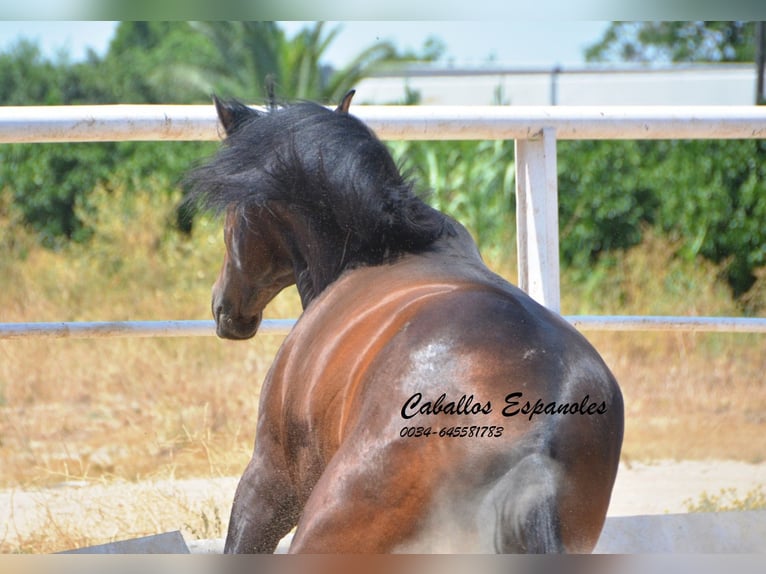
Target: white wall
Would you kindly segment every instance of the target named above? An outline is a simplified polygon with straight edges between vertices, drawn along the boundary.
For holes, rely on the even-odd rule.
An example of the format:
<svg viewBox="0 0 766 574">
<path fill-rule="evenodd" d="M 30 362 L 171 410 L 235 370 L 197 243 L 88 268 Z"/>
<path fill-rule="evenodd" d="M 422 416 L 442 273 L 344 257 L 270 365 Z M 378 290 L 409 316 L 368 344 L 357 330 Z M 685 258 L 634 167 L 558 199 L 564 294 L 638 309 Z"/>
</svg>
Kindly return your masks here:
<svg viewBox="0 0 766 574">
<path fill-rule="evenodd" d="M 406 75 L 368 78 L 357 85 L 357 103 L 380 104 L 400 103 L 404 101 L 406 86 L 420 93 L 422 105 L 485 105 L 498 103 L 498 94 L 502 103 L 514 105 L 548 105 L 552 103 L 552 84 L 555 78 L 555 103 L 562 105 L 750 105 L 754 103 L 755 85 L 755 65 L 710 65 L 651 70 L 564 70 L 555 75 L 551 70 L 508 70 L 467 72 L 455 70 L 410 72 Z"/>
</svg>

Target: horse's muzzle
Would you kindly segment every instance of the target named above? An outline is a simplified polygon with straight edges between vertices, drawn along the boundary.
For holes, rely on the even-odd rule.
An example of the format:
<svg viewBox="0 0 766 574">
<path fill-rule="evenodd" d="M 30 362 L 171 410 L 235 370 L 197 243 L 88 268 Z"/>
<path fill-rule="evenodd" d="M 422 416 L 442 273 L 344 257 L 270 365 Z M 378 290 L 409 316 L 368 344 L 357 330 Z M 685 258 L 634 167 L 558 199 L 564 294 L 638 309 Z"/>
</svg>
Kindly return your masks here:
<svg viewBox="0 0 766 574">
<path fill-rule="evenodd" d="M 261 322 L 262 316 L 260 313 L 253 317 L 249 318 L 238 316 L 233 316 L 217 309 L 214 315 L 216 326 L 216 332 L 217 336 L 224 339 L 237 340 L 243 340 L 251 338 L 256 334 Z"/>
</svg>

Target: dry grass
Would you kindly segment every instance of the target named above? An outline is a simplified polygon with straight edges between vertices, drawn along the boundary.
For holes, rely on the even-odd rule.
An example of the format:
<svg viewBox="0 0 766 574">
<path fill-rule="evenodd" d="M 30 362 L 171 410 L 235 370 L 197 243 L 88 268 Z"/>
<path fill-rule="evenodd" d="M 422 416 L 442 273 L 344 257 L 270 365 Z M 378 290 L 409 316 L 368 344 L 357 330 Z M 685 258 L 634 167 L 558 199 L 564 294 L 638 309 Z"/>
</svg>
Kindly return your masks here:
<svg viewBox="0 0 766 574">
<path fill-rule="evenodd" d="M 227 344 L 215 339 L 10 340 L 0 344 L 0 486 L 50 485 L 73 477 L 95 479 L 107 476 L 131 481 L 156 476 L 224 475 L 239 472 L 252 443 L 259 385 L 279 344 L 279 338 L 264 336 L 245 344 Z M 129 204 L 131 217 L 109 222 L 95 221 L 100 239 L 89 247 L 71 246 L 58 253 L 35 248 L 29 238 L 20 234 L 0 239 L 7 244 L 14 242 L 16 253 L 25 252 L 24 261 L 3 260 L 1 321 L 115 320 L 173 318 L 197 319 L 209 316 L 209 291 L 216 274 L 222 248 L 218 223 L 201 222 L 193 240 L 156 236 L 173 202 L 154 198 L 158 206 L 117 195 L 116 200 Z M 294 292 L 286 292 L 274 303 L 276 316 L 292 316 L 298 300 Z"/>
<path fill-rule="evenodd" d="M 763 336 L 638 333 L 586 333 L 600 351 L 620 382 L 626 405 L 626 429 L 622 460 L 683 459 L 730 459 L 754 462 L 766 461 L 766 443 L 762 436 L 766 428 L 766 391 L 763 374 L 766 370 L 766 356 Z"/>
<path fill-rule="evenodd" d="M 16 511 L 7 516 L 0 508 L 0 514 L 6 519 L 0 526 L 0 551 L 19 553 L 43 553 L 56 552 L 176 530 L 181 530 L 186 540 L 222 538 L 236 481 L 232 478 L 201 481 L 197 484 L 181 483 L 172 480 L 150 481 L 134 483 L 106 479 L 86 484 L 81 482 L 53 489 L 14 492 L 11 496 L 2 498 L 10 503 Z"/>
<path fill-rule="evenodd" d="M 80 480 L 94 484 L 238 475 L 249 458 L 254 434 L 259 387 L 281 339 L 263 336 L 242 344 L 211 339 L 21 340 L 0 343 L 0 488 L 28 491 Z M 127 319 L 207 319 L 209 291 L 217 273 L 222 248 L 218 222 L 202 221 L 189 239 L 161 231 L 173 204 L 168 198 L 139 199 L 102 192 L 103 208 L 92 216 L 98 239 L 88 247 L 71 246 L 56 252 L 42 250 L 12 222 L 7 209 L 0 208 L 0 248 L 0 321 L 122 320 Z M 586 332 L 611 366 L 624 390 L 627 418 L 624 454 L 625 461 L 664 458 L 730 458 L 755 462 L 766 460 L 766 384 L 766 339 L 762 336 Z M 713 267 L 673 259 L 673 246 L 649 236 L 645 243 L 586 284 L 563 281 L 564 313 L 737 314 Z M 121 507 L 91 510 L 100 538 L 83 520 L 52 515 L 23 540 L 0 532 L 0 551 L 46 552 L 176 528 L 180 520 L 190 530 L 208 536 L 222 536 L 229 501 L 198 505 L 171 494 L 152 495 L 149 489 L 140 493 L 145 506 L 136 516 Z M 294 317 L 300 308 L 294 290 L 282 295 L 269 310 L 272 317 Z M 117 201 L 125 217 L 108 219 L 102 215 Z M 757 289 L 766 291 L 763 276 Z"/>
</svg>

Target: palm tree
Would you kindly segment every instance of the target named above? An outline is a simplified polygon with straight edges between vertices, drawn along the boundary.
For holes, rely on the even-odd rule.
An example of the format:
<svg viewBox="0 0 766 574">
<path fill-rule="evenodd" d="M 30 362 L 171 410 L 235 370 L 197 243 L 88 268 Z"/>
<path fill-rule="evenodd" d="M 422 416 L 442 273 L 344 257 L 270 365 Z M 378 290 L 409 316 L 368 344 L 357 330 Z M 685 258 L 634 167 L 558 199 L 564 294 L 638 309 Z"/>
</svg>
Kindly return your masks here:
<svg viewBox="0 0 766 574">
<path fill-rule="evenodd" d="M 411 59 L 411 57 L 399 55 L 395 47 L 389 42 L 376 43 L 363 50 L 343 69 L 335 70 L 322 64 L 321 59 L 342 28 L 338 26 L 326 32 L 324 23 L 318 22 L 303 29 L 292 39 L 288 39 L 284 31 L 274 22 L 219 21 L 215 22 L 195 22 L 192 27 L 208 39 L 218 56 L 215 61 L 197 66 L 190 66 L 181 71 L 188 81 L 207 94 L 214 92 L 226 97 L 257 98 L 266 96 L 266 78 L 270 76 L 275 84 L 278 96 L 287 99 L 311 99 L 330 103 L 339 101 L 345 92 L 374 71 L 385 65 Z"/>
</svg>

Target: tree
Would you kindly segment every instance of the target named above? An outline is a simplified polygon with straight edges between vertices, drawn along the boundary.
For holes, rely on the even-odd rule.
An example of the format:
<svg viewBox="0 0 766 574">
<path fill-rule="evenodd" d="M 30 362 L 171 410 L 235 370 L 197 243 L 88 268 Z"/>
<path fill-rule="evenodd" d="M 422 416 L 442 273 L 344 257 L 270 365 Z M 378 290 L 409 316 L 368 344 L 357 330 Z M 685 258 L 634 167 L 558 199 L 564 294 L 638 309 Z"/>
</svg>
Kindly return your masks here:
<svg viewBox="0 0 766 574">
<path fill-rule="evenodd" d="M 63 240 L 84 240 L 91 234 L 77 216 L 76 207 L 88 210 L 90 192 L 97 186 L 123 185 L 131 191 L 143 188 L 148 178 L 152 178 L 157 186 L 169 190 L 176 186 L 184 170 L 205 152 L 199 151 L 207 144 L 164 142 L 119 143 L 39 144 L 17 144 L 0 147 L 0 192 L 11 197 L 14 208 L 21 212 L 23 221 L 35 228 L 45 245 L 54 245 Z M 64 54 L 53 61 L 44 58 L 36 44 L 23 41 L 8 52 L 0 55 L 0 105 L 50 105 L 165 102 L 190 103 L 193 98 L 202 99 L 187 88 L 162 78 L 161 69 L 193 54 L 202 59 L 208 46 L 183 22 L 127 22 L 119 25 L 108 52 L 103 58 L 91 52 L 83 62 L 72 63 Z"/>
<path fill-rule="evenodd" d="M 214 47 L 187 22 L 174 22 L 152 21 L 148 22 L 123 22 L 119 24 L 100 69 L 104 78 L 109 78 L 111 103 L 172 103 L 176 104 L 209 102 L 209 93 L 199 91 L 194 83 L 189 81 L 175 71 L 182 68 L 190 61 L 199 62 L 200 66 L 210 65 L 218 56 L 215 52 Z"/>
<path fill-rule="evenodd" d="M 345 92 L 377 69 L 394 63 L 417 59 L 421 61 L 439 58 L 444 46 L 433 40 L 428 41 L 421 56 L 399 53 L 391 42 L 378 42 L 363 49 L 342 69 L 334 69 L 322 62 L 327 49 L 341 31 L 340 26 L 327 31 L 324 23 L 318 22 L 303 29 L 290 40 L 276 22 L 222 22 L 194 22 L 193 28 L 206 37 L 217 55 L 214 61 L 182 67 L 176 71 L 194 85 L 199 93 L 214 93 L 244 99 L 262 98 L 266 95 L 265 83 L 268 76 L 275 82 L 279 97 L 290 100 L 309 99 L 327 102 L 338 102 Z"/>
<path fill-rule="evenodd" d="M 654 63 L 705 62 L 752 62 L 755 58 L 755 26 L 753 22 L 731 21 L 718 22 L 700 21 L 675 21 L 671 22 L 613 22 L 606 31 L 601 40 L 586 49 L 585 54 L 586 60 L 590 62 L 612 62 L 617 61 L 646 64 Z"/>
<path fill-rule="evenodd" d="M 59 102 L 61 98 L 61 92 L 59 87 L 60 75 L 60 67 L 53 63 L 44 59 L 38 46 L 34 43 L 27 40 L 21 40 L 10 48 L 8 52 L 0 55 L 0 102 L 5 105 L 53 104 Z"/>
<path fill-rule="evenodd" d="M 344 70 L 332 70 L 321 60 L 341 29 L 327 30 L 321 22 L 308 27 L 290 40 L 275 22 L 129 22 L 120 23 L 105 57 L 91 52 L 83 62 L 72 63 L 63 55 L 53 62 L 43 57 L 38 46 L 24 40 L 0 57 L 0 105 L 42 105 L 141 103 L 209 103 L 211 91 L 227 97 L 258 98 L 265 96 L 264 83 L 267 75 L 273 75 L 281 97 L 288 99 L 303 98 L 333 102 L 378 66 L 415 56 L 398 53 L 390 43 L 378 43 L 359 52 Z M 149 186 L 169 191 L 177 187 L 184 171 L 198 159 L 212 152 L 210 142 L 124 142 L 120 143 L 11 145 L 0 147 L 0 193 L 8 195 L 24 221 L 36 229 L 46 244 L 53 245 L 62 240 L 87 238 L 90 232 L 77 215 L 76 207 L 88 211 L 90 191 L 97 185 L 109 189 L 117 185 L 137 191 Z M 426 58 L 438 57 L 441 47 L 433 41 L 425 46 Z M 186 229 L 191 223 L 179 213 L 179 224 Z"/>
</svg>

